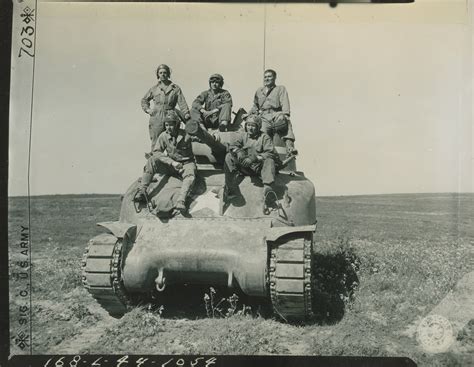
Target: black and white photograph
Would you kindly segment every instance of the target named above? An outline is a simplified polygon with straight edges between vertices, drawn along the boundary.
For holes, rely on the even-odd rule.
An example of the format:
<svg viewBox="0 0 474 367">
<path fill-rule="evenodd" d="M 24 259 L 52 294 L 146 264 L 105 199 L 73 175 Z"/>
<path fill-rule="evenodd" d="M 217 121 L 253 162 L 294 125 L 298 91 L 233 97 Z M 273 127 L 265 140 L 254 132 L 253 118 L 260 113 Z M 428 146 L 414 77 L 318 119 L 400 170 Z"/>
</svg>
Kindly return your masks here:
<svg viewBox="0 0 474 367">
<path fill-rule="evenodd" d="M 339 357 L 368 359 L 346 359 L 343 365 L 368 365 L 467 366 L 474 360 L 474 261 L 473 47 L 472 0 L 422 0 L 399 2 L 342 1 L 335 3 L 253 3 L 105 2 L 13 0 L 8 154 L 8 248 L 10 356 L 40 356 L 37 366 L 224 366 L 226 356 L 288 358 L 285 365 L 301 365 L 295 358 Z"/>
</svg>

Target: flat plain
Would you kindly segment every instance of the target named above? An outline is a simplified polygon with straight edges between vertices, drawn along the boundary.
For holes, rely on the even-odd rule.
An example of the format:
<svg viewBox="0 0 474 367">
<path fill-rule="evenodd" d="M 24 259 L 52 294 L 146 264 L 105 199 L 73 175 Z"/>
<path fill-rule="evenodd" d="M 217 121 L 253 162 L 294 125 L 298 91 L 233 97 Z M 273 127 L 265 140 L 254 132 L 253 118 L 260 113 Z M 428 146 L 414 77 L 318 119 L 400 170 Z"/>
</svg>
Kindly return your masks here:
<svg viewBox="0 0 474 367">
<path fill-rule="evenodd" d="M 112 318 L 102 310 L 81 284 L 81 257 L 89 239 L 102 231 L 96 227 L 96 222 L 117 220 L 121 198 L 117 195 L 80 195 L 31 197 L 30 202 L 30 232 L 32 264 L 32 331 L 33 353 L 38 354 L 231 354 L 243 355 L 258 354 L 389 356 L 407 356 L 421 366 L 461 366 L 470 364 L 474 357 L 474 322 L 473 318 L 460 330 L 456 330 L 454 343 L 448 351 L 436 354 L 426 352 L 417 342 L 416 329 L 421 320 L 454 289 L 459 280 L 474 270 L 472 259 L 474 242 L 474 194 L 395 194 L 389 195 L 323 197 L 316 199 L 318 222 L 314 255 L 315 273 L 315 319 L 307 325 L 289 324 L 272 316 L 267 304 L 250 300 L 240 293 L 235 296 L 226 290 L 206 287 L 181 287 L 166 291 L 165 298 L 158 297 L 155 304 L 141 304 L 119 319 Z M 9 258 L 11 275 L 20 269 L 18 263 L 21 225 L 28 225 L 26 197 L 9 198 Z M 10 318 L 12 332 L 17 325 L 20 279 L 10 276 Z M 214 299 L 205 301 L 206 294 Z"/>
</svg>

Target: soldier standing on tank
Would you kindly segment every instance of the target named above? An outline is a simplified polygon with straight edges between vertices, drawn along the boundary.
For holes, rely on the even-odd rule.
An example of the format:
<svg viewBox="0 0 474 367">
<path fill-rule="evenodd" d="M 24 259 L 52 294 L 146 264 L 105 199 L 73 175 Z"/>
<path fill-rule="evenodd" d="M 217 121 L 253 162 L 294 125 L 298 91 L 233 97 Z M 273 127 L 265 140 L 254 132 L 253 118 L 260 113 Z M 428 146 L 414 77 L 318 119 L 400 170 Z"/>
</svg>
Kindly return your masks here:
<svg viewBox="0 0 474 367">
<path fill-rule="evenodd" d="M 275 180 L 277 155 L 271 137 L 265 133 L 261 131 L 261 118 L 255 115 L 251 115 L 247 118 L 245 127 L 246 131 L 241 133 L 237 139 L 229 148 L 229 152 L 226 154 L 224 166 L 225 178 L 224 197 L 225 201 L 230 200 L 237 195 L 237 185 L 236 180 L 238 175 L 241 174 L 252 176 L 260 176 L 264 185 L 264 200 L 270 191 Z"/>
<path fill-rule="evenodd" d="M 258 89 L 255 94 L 253 105 L 248 114 L 256 114 L 260 116 L 262 120 L 262 131 L 271 136 L 277 133 L 285 142 L 288 155 L 296 152 L 294 145 L 295 138 L 290 119 L 290 105 L 287 91 L 284 86 L 275 84 L 277 73 L 271 69 L 267 69 L 264 73 L 264 86 Z"/>
<path fill-rule="evenodd" d="M 232 99 L 230 93 L 226 90 L 222 89 L 224 82 L 222 75 L 218 74 L 212 74 L 209 79 L 209 89 L 201 93 L 193 102 L 191 110 L 191 119 L 208 129 L 218 129 L 225 132 L 231 119 Z"/>
<path fill-rule="evenodd" d="M 175 106 L 178 105 L 180 110 L 180 118 L 183 120 L 187 120 L 190 118 L 190 114 L 188 106 L 184 96 L 179 86 L 174 83 L 170 80 L 171 72 L 170 68 L 166 64 L 162 64 L 157 67 L 156 75 L 158 79 L 158 83 L 149 90 L 141 100 L 141 104 L 143 111 L 150 115 L 149 124 L 149 131 L 152 150 L 159 135 L 165 130 L 164 119 L 168 111 L 174 110 L 178 113 Z M 153 106 L 150 106 L 150 101 L 153 100 Z"/>
<path fill-rule="evenodd" d="M 159 173 L 169 175 L 177 176 L 182 179 L 182 184 L 177 203 L 175 207 L 179 212 L 186 212 L 186 200 L 191 191 L 193 185 L 197 174 L 197 168 L 192 150 L 191 137 L 183 130 L 179 128 L 180 120 L 174 111 L 167 114 L 164 118 L 165 131 L 160 134 L 153 149 L 152 156 L 147 160 L 139 189 L 135 197 L 135 201 L 144 202 L 147 200 L 147 189 L 152 180 L 154 174 Z"/>
</svg>

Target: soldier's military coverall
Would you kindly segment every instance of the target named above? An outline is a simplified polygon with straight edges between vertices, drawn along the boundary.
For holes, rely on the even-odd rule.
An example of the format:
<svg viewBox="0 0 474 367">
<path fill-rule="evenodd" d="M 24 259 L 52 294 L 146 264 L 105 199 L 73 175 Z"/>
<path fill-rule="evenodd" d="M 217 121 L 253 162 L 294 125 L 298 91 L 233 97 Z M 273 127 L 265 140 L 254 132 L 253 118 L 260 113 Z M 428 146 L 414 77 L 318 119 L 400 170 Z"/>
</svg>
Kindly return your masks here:
<svg viewBox="0 0 474 367">
<path fill-rule="evenodd" d="M 149 90 L 142 99 L 141 102 L 142 109 L 146 112 L 150 107 L 150 102 L 152 99 L 154 103 L 150 112 L 149 129 L 152 150 L 159 136 L 164 130 L 164 118 L 168 110 L 175 110 L 176 105 L 178 105 L 182 116 L 189 115 L 189 108 L 180 87 L 172 82 L 168 85 L 166 85 L 160 81 L 156 85 L 149 89 Z"/>
<path fill-rule="evenodd" d="M 215 93 L 210 89 L 205 91 L 204 91 L 193 101 L 191 111 L 191 119 L 204 125 L 207 129 L 211 128 L 216 129 L 222 121 L 230 122 L 231 120 L 232 98 L 230 94 L 227 90 L 221 89 Z M 220 111 L 205 118 L 202 115 L 200 111 L 203 108 L 208 111 L 217 109 Z"/>
<path fill-rule="evenodd" d="M 169 175 L 177 176 L 183 179 L 182 187 L 180 192 L 179 199 L 185 201 L 192 188 L 197 174 L 197 168 L 194 159 L 194 155 L 192 151 L 191 137 L 180 129 L 175 137 L 165 131 L 160 134 L 154 147 L 152 156 L 147 161 L 141 183 L 142 187 L 146 188 L 151 182 L 154 174 L 159 173 Z M 173 166 L 173 162 L 180 162 L 184 169 L 180 172 Z"/>
<path fill-rule="evenodd" d="M 230 151 L 236 150 L 236 154 L 226 153 L 224 168 L 226 186 L 233 192 L 236 188 L 236 177 L 239 171 L 247 175 L 256 175 L 260 177 L 264 185 L 273 185 L 276 173 L 275 160 L 277 156 L 272 140 L 268 135 L 259 131 L 256 137 L 251 137 L 249 133 L 243 131 L 238 138 L 230 147 Z M 241 158 L 248 157 L 253 157 L 253 163 L 248 167 L 243 167 L 239 161 L 239 155 Z M 258 154 L 264 159 L 261 161 L 255 159 Z M 239 154 L 240 151 L 244 154 Z"/>
<path fill-rule="evenodd" d="M 287 91 L 284 86 L 275 86 L 272 88 L 262 87 L 257 90 L 254 97 L 254 102 L 252 107 L 249 112 L 249 114 L 258 114 L 262 120 L 262 125 L 261 130 L 266 133 L 271 135 L 273 132 L 273 123 L 278 118 L 285 118 L 287 122 L 288 128 L 283 135 L 282 138 L 294 141 L 295 139 L 290 119 L 289 120 L 290 112 L 290 105 Z"/>
</svg>

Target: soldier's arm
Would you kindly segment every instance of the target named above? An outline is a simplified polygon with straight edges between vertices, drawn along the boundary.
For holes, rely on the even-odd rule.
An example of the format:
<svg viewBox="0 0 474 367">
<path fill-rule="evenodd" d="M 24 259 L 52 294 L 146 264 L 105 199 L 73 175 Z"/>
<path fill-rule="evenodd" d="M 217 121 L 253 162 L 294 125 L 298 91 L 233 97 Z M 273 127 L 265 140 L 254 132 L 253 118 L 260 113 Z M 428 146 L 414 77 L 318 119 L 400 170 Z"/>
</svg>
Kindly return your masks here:
<svg viewBox="0 0 474 367">
<path fill-rule="evenodd" d="M 207 91 L 204 91 L 196 97 L 192 104 L 192 108 L 198 111 L 200 111 L 204 104 L 207 96 Z"/>
<path fill-rule="evenodd" d="M 280 97 L 280 101 L 282 109 L 282 112 L 289 117 L 290 115 L 290 106 L 288 94 L 286 88 L 282 86 L 281 88 Z"/>
<path fill-rule="evenodd" d="M 257 95 L 258 91 L 257 91 L 254 96 L 253 106 L 251 108 L 249 112 L 249 114 L 254 114 L 258 113 L 259 107 L 258 97 Z"/>
<path fill-rule="evenodd" d="M 151 87 L 145 95 L 141 100 L 141 106 L 144 112 L 148 113 L 150 111 L 148 111 L 150 107 L 150 100 L 154 99 L 153 98 L 153 91 L 154 87 Z"/>
<path fill-rule="evenodd" d="M 238 135 L 238 136 L 234 142 L 230 144 L 229 148 L 230 152 L 239 150 L 244 146 L 243 137 L 245 133 L 244 132 L 240 132 Z"/>
<path fill-rule="evenodd" d="M 184 96 L 184 95 L 179 87 L 178 88 L 178 105 L 181 112 L 182 112 L 186 119 L 188 119 L 190 115 L 189 108 Z"/>
<path fill-rule="evenodd" d="M 154 157 L 164 164 L 171 165 L 173 164 L 174 160 L 167 156 L 166 152 L 166 148 L 167 144 L 165 137 L 162 135 L 160 135 L 157 140 L 154 147 L 153 152 Z"/>
</svg>

